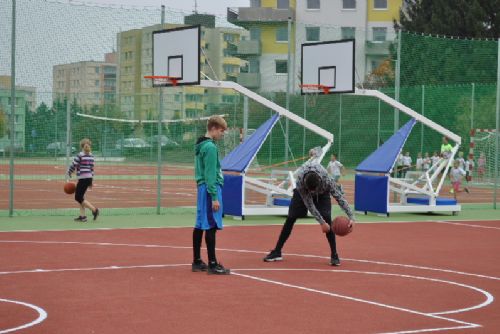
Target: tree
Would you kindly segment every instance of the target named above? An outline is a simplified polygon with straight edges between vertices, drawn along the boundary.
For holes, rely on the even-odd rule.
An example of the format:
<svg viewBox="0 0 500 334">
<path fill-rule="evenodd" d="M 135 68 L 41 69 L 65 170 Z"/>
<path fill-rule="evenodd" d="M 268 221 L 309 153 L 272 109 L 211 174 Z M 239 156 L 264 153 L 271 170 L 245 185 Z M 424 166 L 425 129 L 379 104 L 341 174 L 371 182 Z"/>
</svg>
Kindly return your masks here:
<svg viewBox="0 0 500 334">
<path fill-rule="evenodd" d="M 396 27 L 400 27 L 407 31 L 429 34 L 434 34 L 467 38 L 490 38 L 497 39 L 500 35 L 500 0 L 406 0 L 400 11 L 400 23 L 395 23 Z"/>
</svg>

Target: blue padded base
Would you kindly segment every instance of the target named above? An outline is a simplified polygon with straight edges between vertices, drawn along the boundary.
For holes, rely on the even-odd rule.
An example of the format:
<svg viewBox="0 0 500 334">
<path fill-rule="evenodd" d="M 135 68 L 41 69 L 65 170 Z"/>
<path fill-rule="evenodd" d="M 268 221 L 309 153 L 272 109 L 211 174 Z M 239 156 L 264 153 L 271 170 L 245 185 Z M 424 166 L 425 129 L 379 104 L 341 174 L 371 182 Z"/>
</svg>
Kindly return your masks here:
<svg viewBox="0 0 500 334">
<path fill-rule="evenodd" d="M 414 197 L 410 197 L 412 198 L 407 198 L 407 203 L 412 204 L 429 205 L 429 198 L 423 197 L 425 198 Z M 455 199 L 449 198 L 439 198 L 439 196 L 436 200 L 436 205 L 457 205 L 457 201 Z"/>
<path fill-rule="evenodd" d="M 291 201 L 291 199 L 289 198 L 274 198 L 273 201 L 273 205 L 278 206 L 284 206 L 288 207 L 290 205 Z"/>
</svg>

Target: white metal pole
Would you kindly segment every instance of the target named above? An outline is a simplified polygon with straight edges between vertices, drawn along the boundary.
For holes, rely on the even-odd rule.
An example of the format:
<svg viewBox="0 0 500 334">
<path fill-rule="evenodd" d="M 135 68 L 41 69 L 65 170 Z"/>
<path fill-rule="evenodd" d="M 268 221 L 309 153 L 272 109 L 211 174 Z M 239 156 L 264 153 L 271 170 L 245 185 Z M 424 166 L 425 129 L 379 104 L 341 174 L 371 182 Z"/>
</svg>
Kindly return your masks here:
<svg viewBox="0 0 500 334">
<path fill-rule="evenodd" d="M 159 215 L 161 212 L 161 202 L 162 186 L 161 182 L 162 180 L 161 176 L 162 172 L 162 150 L 161 146 L 162 142 L 162 132 L 163 110 L 163 100 L 164 96 L 162 87 L 160 87 L 159 98 L 159 108 L 157 130 L 158 128 L 157 139 L 157 196 L 157 200 L 156 213 Z M 161 5 L 161 22 L 162 28 L 165 21 L 165 5 Z"/>
<path fill-rule="evenodd" d="M 66 115 L 67 119 L 66 124 L 66 150 L 65 155 L 66 153 L 66 158 L 65 163 L 66 161 L 66 167 L 69 166 L 69 160 L 71 152 L 71 114 L 70 109 L 71 111 L 69 98 L 67 98 L 66 101 Z"/>
<path fill-rule="evenodd" d="M 287 68 L 286 94 L 286 109 L 290 111 L 290 89 L 291 67 L 291 30 L 292 18 L 288 16 L 288 24 L 287 28 L 288 40 Z M 289 151 L 289 122 L 288 117 L 285 122 L 285 161 L 288 162 L 289 158 L 288 159 Z"/>
<path fill-rule="evenodd" d="M 382 101 L 378 100 L 378 113 L 377 130 L 377 149 L 380 145 L 380 136 L 381 118 L 381 102 Z"/>
<path fill-rule="evenodd" d="M 342 128 L 342 95 L 339 96 L 340 102 L 340 106 L 339 111 L 340 109 L 339 116 L 339 126 L 338 143 L 338 160 L 342 160 L 341 155 L 341 146 Z"/>
<path fill-rule="evenodd" d="M 422 98 L 421 102 L 422 112 L 422 116 L 425 116 L 425 85 L 422 85 Z M 420 153 L 423 153 L 423 147 L 424 129 L 424 125 L 422 122 L 421 127 L 421 138 L 420 149 Z"/>
<path fill-rule="evenodd" d="M 494 209 L 497 209 L 497 194 L 499 178 L 499 160 L 500 138 L 500 39 L 497 39 L 497 46 L 498 47 L 497 54 L 497 77 L 496 108 L 496 116 L 495 149 L 495 181 L 493 201 L 494 203 Z"/>
<path fill-rule="evenodd" d="M 475 83 L 472 83 L 471 101 L 471 123 L 470 130 L 474 129 L 474 118 L 475 100 Z"/>
<path fill-rule="evenodd" d="M 14 159 L 15 137 L 15 123 L 16 89 L 15 85 L 16 81 L 15 72 L 15 64 L 16 30 L 16 0 L 12 0 L 12 28 L 11 35 L 11 101 L 10 124 L 10 147 L 9 178 L 9 216 L 12 217 L 14 209 Z"/>
<path fill-rule="evenodd" d="M 397 58 L 396 64 L 395 83 L 395 100 L 399 102 L 400 98 L 400 78 L 401 72 L 400 74 L 401 56 L 401 49 L 402 39 L 401 28 L 398 32 L 398 37 Z M 394 109 L 394 133 L 398 132 L 399 126 L 399 111 L 398 109 Z"/>
</svg>

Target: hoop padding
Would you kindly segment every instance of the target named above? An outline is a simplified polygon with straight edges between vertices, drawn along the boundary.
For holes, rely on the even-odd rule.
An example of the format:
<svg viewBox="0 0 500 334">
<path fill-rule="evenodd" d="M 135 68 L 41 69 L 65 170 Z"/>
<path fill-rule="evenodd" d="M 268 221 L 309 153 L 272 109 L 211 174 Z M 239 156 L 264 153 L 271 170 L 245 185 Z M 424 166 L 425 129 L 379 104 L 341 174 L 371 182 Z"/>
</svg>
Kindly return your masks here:
<svg viewBox="0 0 500 334">
<path fill-rule="evenodd" d="M 224 214 L 235 216 L 242 216 L 243 212 L 243 175 L 237 175 L 224 173 L 224 191 L 222 192 L 223 204 L 223 210 Z"/>
<path fill-rule="evenodd" d="M 363 212 L 373 212 L 386 214 L 388 210 L 389 182 L 389 176 L 378 176 L 372 175 L 356 174 L 355 179 L 355 210 Z"/>
</svg>

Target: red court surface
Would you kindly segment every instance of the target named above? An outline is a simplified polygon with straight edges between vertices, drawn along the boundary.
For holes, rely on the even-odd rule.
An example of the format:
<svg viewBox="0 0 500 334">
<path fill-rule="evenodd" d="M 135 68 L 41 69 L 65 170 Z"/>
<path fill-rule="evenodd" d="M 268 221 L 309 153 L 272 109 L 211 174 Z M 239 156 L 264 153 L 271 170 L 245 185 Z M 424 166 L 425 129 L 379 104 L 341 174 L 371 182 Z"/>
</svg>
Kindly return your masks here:
<svg viewBox="0 0 500 334">
<path fill-rule="evenodd" d="M 435 222 L 358 224 L 349 236 L 337 239 L 342 262 L 340 267 L 328 266 L 329 254 L 327 242 L 317 225 L 297 225 L 284 249 L 284 262 L 264 263 L 261 259 L 274 244 L 282 226 L 251 226 L 229 227 L 218 233 L 217 255 L 220 261 L 233 270 L 230 276 L 215 276 L 190 272 L 192 228 L 138 229 L 37 232 L 3 232 L 0 236 L 0 262 L 0 333 L 87 333 L 421 333 L 429 331 L 439 333 L 498 333 L 500 329 L 500 232 L 500 221 L 456 222 Z"/>
<path fill-rule="evenodd" d="M 95 168 L 97 177 L 94 181 L 94 189 L 88 193 L 88 199 L 99 207 L 108 208 L 120 208 L 157 207 L 157 183 L 156 179 L 157 167 L 150 165 L 119 165 L 99 165 Z M 63 176 L 65 172 L 64 166 L 58 165 L 32 164 L 20 164 L 15 166 L 15 175 L 24 177 L 28 179 L 14 181 L 14 204 L 16 210 L 75 208 L 76 204 L 72 196 L 65 195 L 62 190 L 64 183 L 63 179 L 54 179 L 55 175 Z M 196 187 L 194 179 L 190 179 L 193 175 L 194 171 L 186 166 L 164 165 L 161 172 L 164 177 L 161 183 L 161 207 L 196 206 Z M 493 199 L 493 189 L 470 186 L 471 194 L 459 193 L 458 198 L 459 203 L 491 203 Z M 9 206 L 9 180 L 0 180 L 0 210 L 7 210 Z M 248 191 L 245 197 L 248 204 L 265 204 L 265 196 L 253 191 Z M 354 180 L 341 180 L 348 201 L 353 204 L 354 194 Z M 446 183 L 441 192 L 442 197 L 454 197 L 449 192 L 450 186 Z M 146 177 L 151 178 L 142 180 L 132 179 L 127 179 L 127 176 Z M 114 180 L 109 178 L 114 176 L 124 178 Z M 268 177 L 267 173 L 260 176 Z"/>
</svg>

